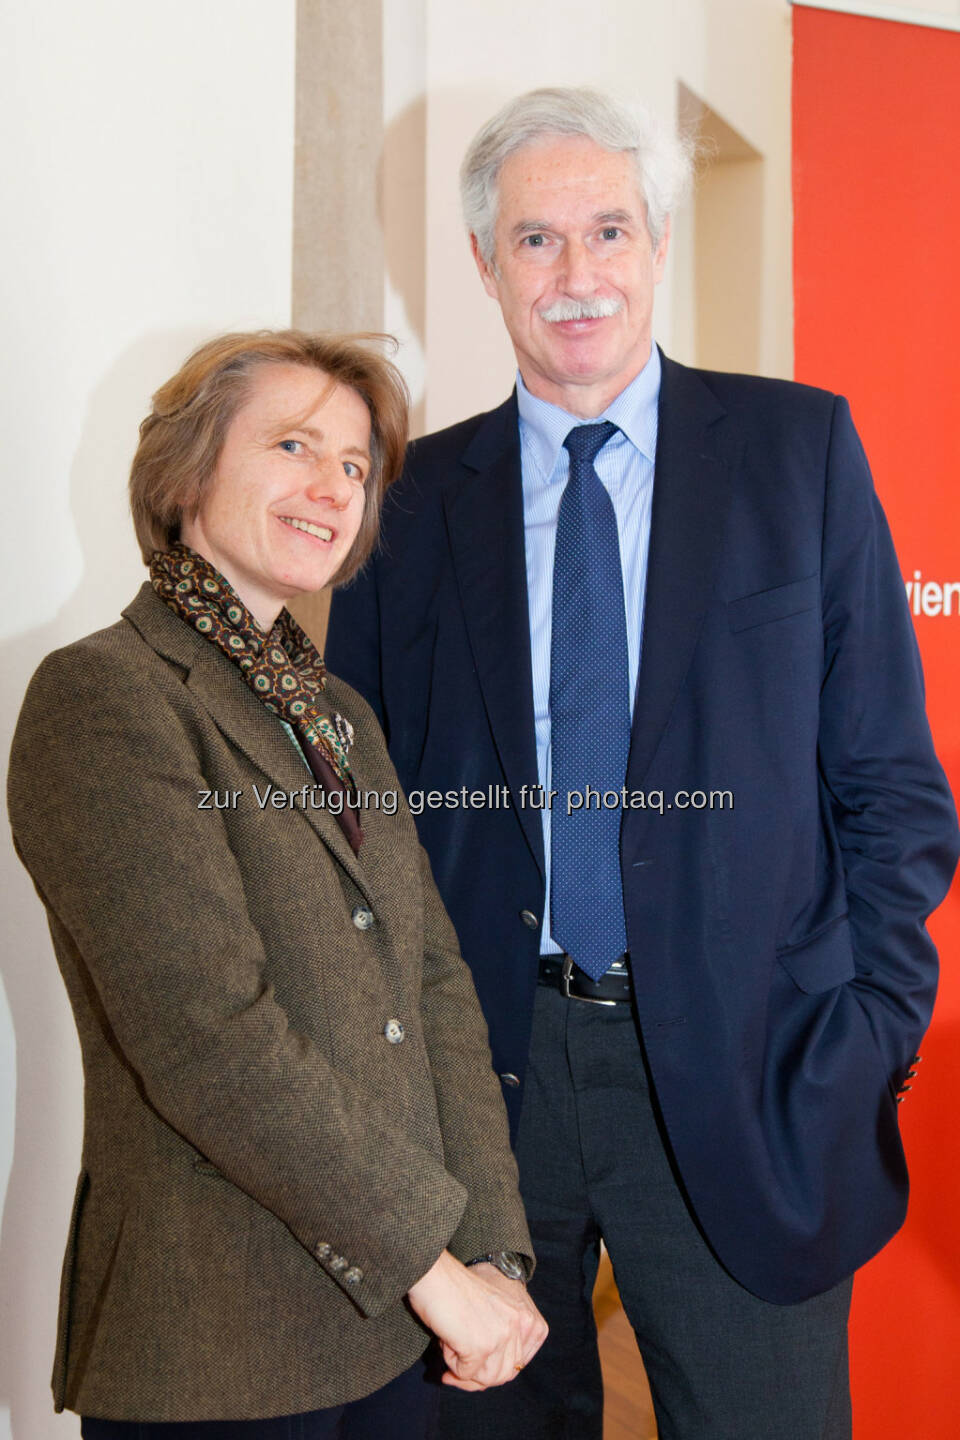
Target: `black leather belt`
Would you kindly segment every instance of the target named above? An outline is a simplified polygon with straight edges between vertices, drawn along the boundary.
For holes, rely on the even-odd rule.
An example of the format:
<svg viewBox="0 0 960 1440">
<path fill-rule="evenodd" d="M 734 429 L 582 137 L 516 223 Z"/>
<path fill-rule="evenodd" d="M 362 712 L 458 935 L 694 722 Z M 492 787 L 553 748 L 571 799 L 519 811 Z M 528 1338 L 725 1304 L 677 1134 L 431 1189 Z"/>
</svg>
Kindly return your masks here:
<svg viewBox="0 0 960 1440">
<path fill-rule="evenodd" d="M 538 983 L 558 988 L 566 997 L 593 1003 L 606 1005 L 631 1003 L 631 987 L 629 969 L 629 956 L 625 954 L 617 959 L 599 981 L 594 981 L 575 965 L 571 958 L 564 954 L 546 954 L 540 956 Z"/>
</svg>

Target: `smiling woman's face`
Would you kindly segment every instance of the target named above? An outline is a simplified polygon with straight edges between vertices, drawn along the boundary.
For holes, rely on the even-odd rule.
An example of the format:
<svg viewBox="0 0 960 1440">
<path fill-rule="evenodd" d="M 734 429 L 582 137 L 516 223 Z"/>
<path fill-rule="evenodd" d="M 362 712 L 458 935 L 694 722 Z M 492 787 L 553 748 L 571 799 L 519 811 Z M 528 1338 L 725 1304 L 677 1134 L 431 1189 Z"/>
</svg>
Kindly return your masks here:
<svg viewBox="0 0 960 1440">
<path fill-rule="evenodd" d="M 228 580 L 261 627 L 269 631 L 284 604 L 297 595 L 321 590 L 338 570 L 355 540 L 364 510 L 364 483 L 371 467 L 369 410 L 359 394 L 318 370 L 295 364 L 265 364 L 254 373 L 247 398 L 230 423 L 215 471 L 197 515 L 182 520 L 180 539 L 213 564 Z"/>
</svg>

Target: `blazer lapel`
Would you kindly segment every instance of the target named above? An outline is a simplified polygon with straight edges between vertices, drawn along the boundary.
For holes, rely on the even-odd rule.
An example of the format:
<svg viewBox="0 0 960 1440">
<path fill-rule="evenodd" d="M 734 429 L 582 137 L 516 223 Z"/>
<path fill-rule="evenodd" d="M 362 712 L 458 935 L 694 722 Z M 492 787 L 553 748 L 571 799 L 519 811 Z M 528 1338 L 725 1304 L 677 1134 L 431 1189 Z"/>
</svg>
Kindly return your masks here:
<svg viewBox="0 0 960 1440">
<path fill-rule="evenodd" d="M 636 693 L 627 780 L 628 789 L 640 789 L 686 674 L 712 589 L 736 456 L 727 439 L 726 412 L 696 373 L 663 357 L 663 367 L 641 660 Z"/>
<path fill-rule="evenodd" d="M 467 474 L 447 489 L 444 498 L 447 527 L 467 628 L 490 726 L 523 831 L 542 874 L 544 867 L 541 812 L 518 804 L 520 787 L 537 781 L 518 417 L 515 395 L 485 419 L 461 459 Z"/>
<path fill-rule="evenodd" d="M 187 671 L 185 683 L 208 712 L 220 731 L 264 774 L 265 782 L 284 792 L 299 791 L 305 783 L 312 788 L 315 780 L 276 717 L 253 694 L 232 662 L 175 615 L 146 583 L 123 614 L 146 642 L 160 655 Z M 359 858 L 355 856 L 335 817 L 325 810 L 296 806 L 370 902 L 372 898 Z"/>
</svg>

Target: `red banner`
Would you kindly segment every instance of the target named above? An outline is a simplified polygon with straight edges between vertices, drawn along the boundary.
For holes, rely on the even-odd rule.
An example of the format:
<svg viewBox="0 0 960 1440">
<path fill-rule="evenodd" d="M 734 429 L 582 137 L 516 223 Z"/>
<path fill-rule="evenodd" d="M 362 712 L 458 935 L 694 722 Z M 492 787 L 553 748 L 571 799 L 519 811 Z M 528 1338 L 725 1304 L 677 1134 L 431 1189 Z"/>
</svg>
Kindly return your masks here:
<svg viewBox="0 0 960 1440">
<path fill-rule="evenodd" d="M 960 33 L 795 6 L 793 96 L 795 378 L 848 396 L 893 532 L 925 666 L 929 712 L 939 752 L 957 796 L 960 788 L 960 362 Z M 943 965 L 940 997 L 917 1080 L 900 1113 L 913 1183 L 907 1226 L 856 1280 L 851 1335 L 856 1440 L 955 1440 L 960 1406 L 960 1241 L 958 1237 L 960 1074 L 960 896 L 956 887 L 931 924 Z"/>
</svg>

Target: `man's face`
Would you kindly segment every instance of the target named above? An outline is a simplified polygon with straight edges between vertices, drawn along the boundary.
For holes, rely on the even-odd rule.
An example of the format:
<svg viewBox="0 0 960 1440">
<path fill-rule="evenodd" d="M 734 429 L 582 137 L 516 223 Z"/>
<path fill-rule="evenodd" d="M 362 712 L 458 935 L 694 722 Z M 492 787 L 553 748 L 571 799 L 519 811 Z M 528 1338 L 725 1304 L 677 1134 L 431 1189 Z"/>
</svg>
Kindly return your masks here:
<svg viewBox="0 0 960 1440">
<path fill-rule="evenodd" d="M 583 418 L 594 418 L 640 372 L 649 357 L 654 288 L 663 275 L 668 235 L 653 249 L 632 155 L 607 151 L 585 137 L 555 137 L 525 147 L 508 157 L 501 168 L 493 264 L 484 263 L 474 240 L 474 253 L 486 290 L 500 305 L 525 384 L 534 394 Z"/>
</svg>

